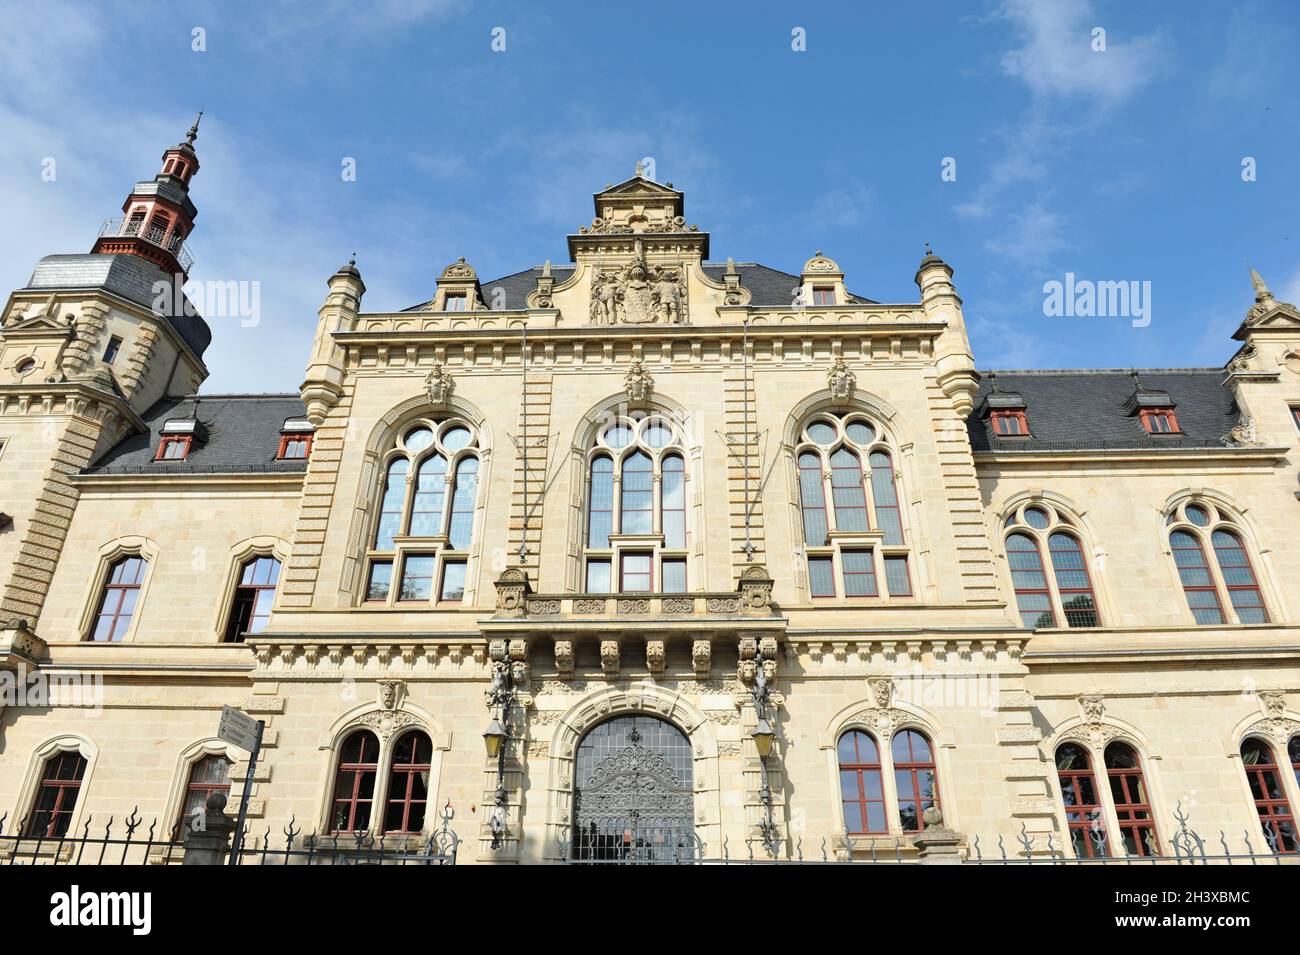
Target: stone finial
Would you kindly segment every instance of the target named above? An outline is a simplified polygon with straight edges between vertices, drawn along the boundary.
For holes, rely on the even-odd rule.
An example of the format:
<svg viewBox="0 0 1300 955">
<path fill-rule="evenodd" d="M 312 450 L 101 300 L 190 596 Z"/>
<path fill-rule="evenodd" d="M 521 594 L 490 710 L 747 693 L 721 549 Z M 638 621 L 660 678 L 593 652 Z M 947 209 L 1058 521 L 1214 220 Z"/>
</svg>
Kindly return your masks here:
<svg viewBox="0 0 1300 955">
<path fill-rule="evenodd" d="M 1277 300 L 1258 272 L 1253 267 L 1250 271 L 1252 285 L 1255 293 L 1255 302 L 1246 313 L 1245 324 L 1252 325 L 1258 322 L 1265 316 L 1278 309 L 1284 309 L 1296 317 L 1300 317 L 1300 311 L 1293 304 Z"/>
</svg>

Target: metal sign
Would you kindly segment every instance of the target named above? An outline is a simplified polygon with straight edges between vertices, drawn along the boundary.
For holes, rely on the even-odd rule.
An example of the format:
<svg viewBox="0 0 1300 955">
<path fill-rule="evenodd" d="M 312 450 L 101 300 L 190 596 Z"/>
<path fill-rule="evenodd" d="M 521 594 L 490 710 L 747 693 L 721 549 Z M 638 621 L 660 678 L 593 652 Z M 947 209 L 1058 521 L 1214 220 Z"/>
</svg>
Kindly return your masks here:
<svg viewBox="0 0 1300 955">
<path fill-rule="evenodd" d="M 259 736 L 259 722 L 241 711 L 226 704 L 222 709 L 217 735 L 221 739 L 250 752 L 256 749 Z"/>
</svg>

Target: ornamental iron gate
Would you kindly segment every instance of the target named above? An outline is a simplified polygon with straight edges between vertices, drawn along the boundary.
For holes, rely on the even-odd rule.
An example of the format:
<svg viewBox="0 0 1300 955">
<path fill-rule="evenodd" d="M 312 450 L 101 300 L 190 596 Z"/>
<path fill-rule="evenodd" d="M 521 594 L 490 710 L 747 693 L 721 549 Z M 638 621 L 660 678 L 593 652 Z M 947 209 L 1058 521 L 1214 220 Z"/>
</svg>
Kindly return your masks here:
<svg viewBox="0 0 1300 955">
<path fill-rule="evenodd" d="M 583 739 L 576 754 L 574 803 L 569 860 L 581 862 L 679 862 L 697 859 L 700 851 L 693 820 L 693 754 L 687 737 L 673 725 L 651 716 L 628 716 L 612 719 L 592 729 Z"/>
</svg>

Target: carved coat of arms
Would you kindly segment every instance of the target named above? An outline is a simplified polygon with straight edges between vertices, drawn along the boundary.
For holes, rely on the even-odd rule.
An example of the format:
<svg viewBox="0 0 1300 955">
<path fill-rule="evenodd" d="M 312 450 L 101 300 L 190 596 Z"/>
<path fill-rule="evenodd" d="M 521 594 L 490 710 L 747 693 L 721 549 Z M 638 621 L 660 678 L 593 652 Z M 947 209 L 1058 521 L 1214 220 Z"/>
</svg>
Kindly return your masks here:
<svg viewBox="0 0 1300 955">
<path fill-rule="evenodd" d="M 650 268 L 645 261 L 643 251 L 638 240 L 637 259 L 620 268 L 600 268 L 593 277 L 590 301 L 590 321 L 594 324 L 678 324 L 687 322 L 687 295 L 683 268 L 676 266 Z"/>
</svg>

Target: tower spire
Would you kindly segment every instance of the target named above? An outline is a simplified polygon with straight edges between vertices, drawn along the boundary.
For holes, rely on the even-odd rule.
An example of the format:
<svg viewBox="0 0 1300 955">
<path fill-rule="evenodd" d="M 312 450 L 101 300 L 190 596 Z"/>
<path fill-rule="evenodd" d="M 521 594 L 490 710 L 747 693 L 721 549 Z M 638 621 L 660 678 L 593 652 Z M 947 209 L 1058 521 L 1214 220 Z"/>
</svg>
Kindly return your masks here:
<svg viewBox="0 0 1300 955">
<path fill-rule="evenodd" d="M 107 254 L 130 254 L 148 260 L 165 272 L 186 277 L 192 265 L 192 257 L 184 245 L 193 229 L 198 210 L 189 196 L 189 186 L 200 165 L 194 146 L 202 114 L 201 110 L 181 142 L 165 150 L 162 156 L 162 166 L 153 179 L 138 181 L 122 206 L 123 217 L 105 221 L 91 252 Z"/>
</svg>

